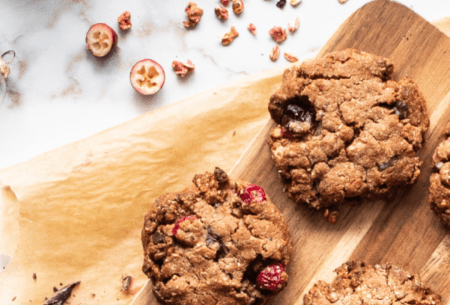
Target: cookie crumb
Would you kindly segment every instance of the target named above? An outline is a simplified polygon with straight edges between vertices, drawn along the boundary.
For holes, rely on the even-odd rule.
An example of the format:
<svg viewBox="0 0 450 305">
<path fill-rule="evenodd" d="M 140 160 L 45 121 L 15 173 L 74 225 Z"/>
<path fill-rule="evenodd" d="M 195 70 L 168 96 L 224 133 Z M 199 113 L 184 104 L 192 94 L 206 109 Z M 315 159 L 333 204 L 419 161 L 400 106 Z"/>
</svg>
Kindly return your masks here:
<svg viewBox="0 0 450 305">
<path fill-rule="evenodd" d="M 34 281 L 35 280 L 36 282 L 37 277 L 36 273 L 33 273 L 32 277 Z"/>
<path fill-rule="evenodd" d="M 337 223 L 339 215 L 339 212 L 337 211 L 331 211 L 327 209 L 326 208 L 324 215 L 324 216 L 329 223 L 333 224 Z"/>
<path fill-rule="evenodd" d="M 232 133 L 233 137 L 234 136 L 236 135 L 236 131 L 235 129 Z"/>
<path fill-rule="evenodd" d="M 221 5 L 227 6 L 230 2 L 232 0 L 221 0 L 219 1 L 223 4 Z"/>
<path fill-rule="evenodd" d="M 95 298 L 96 295 L 93 293 L 91 293 L 91 297 L 94 298 Z"/>
<path fill-rule="evenodd" d="M 343 4 L 347 2 L 349 0 L 338 0 L 339 2 L 339 3 Z"/>
<path fill-rule="evenodd" d="M 233 0 L 232 8 L 233 8 L 234 13 L 238 15 L 242 13 L 244 9 L 244 4 L 243 0 Z"/>
<path fill-rule="evenodd" d="M 14 301 L 16 300 L 16 297 L 15 297 L 11 300 Z"/>
<path fill-rule="evenodd" d="M 234 26 L 232 26 L 230 32 L 229 32 L 225 34 L 221 37 L 220 37 L 222 40 L 222 45 L 227 45 L 231 44 L 231 43 L 235 38 L 239 36 L 239 34 Z"/>
<path fill-rule="evenodd" d="M 195 65 L 189 60 L 187 60 L 187 63 L 183 63 L 179 61 L 173 61 L 172 66 L 176 74 L 182 77 L 186 76 L 188 73 L 192 73 L 194 71 L 195 67 Z"/>
<path fill-rule="evenodd" d="M 197 4 L 193 2 L 189 2 L 185 10 L 188 20 L 189 21 L 184 21 L 183 23 L 186 28 L 192 28 L 196 26 L 200 21 L 203 14 L 203 10 L 197 6 Z"/>
<path fill-rule="evenodd" d="M 302 2 L 302 0 L 291 0 L 290 3 L 291 5 L 295 7 L 296 6 Z"/>
<path fill-rule="evenodd" d="M 130 12 L 126 11 L 120 15 L 117 20 L 119 24 L 119 27 L 123 30 L 127 30 L 131 28 L 132 24 L 130 21 L 131 16 Z"/>
<path fill-rule="evenodd" d="M 219 20 L 228 20 L 228 11 L 224 6 L 220 5 L 219 5 L 215 7 L 215 13 L 216 15 Z"/>
<path fill-rule="evenodd" d="M 254 35 L 256 35 L 256 26 L 252 23 L 249 24 L 247 29 Z"/>
<path fill-rule="evenodd" d="M 269 35 L 278 43 L 285 41 L 287 38 L 286 30 L 279 26 L 275 26 L 269 31 Z"/>
</svg>

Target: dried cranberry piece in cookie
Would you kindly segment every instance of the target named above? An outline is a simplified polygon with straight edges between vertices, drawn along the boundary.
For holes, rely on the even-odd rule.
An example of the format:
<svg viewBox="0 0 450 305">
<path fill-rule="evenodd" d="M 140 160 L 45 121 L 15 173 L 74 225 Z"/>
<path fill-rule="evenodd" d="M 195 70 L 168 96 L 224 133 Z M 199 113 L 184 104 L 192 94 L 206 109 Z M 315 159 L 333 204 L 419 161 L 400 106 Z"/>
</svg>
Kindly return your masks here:
<svg viewBox="0 0 450 305">
<path fill-rule="evenodd" d="M 279 291 L 283 289 L 286 285 L 288 278 L 285 268 L 283 264 L 279 263 L 279 264 L 270 265 L 260 272 L 257 278 L 257 283 L 259 288 L 272 291 Z"/>
<path fill-rule="evenodd" d="M 192 216 L 187 216 L 180 218 L 182 219 L 177 220 L 174 227 L 172 231 L 174 237 L 176 238 L 177 236 L 178 231 L 181 223 L 187 220 L 193 221 L 198 219 L 198 217 L 194 215 L 190 215 Z"/>
<path fill-rule="evenodd" d="M 299 123 L 304 122 L 312 124 L 315 119 L 315 111 L 314 107 L 307 96 L 301 96 L 290 101 L 287 105 L 283 114 L 282 121 L 283 126 L 289 129 L 291 122 L 295 123 Z"/>
<path fill-rule="evenodd" d="M 243 192 L 239 195 L 242 201 L 247 204 L 250 204 L 254 202 L 257 203 L 261 203 L 266 200 L 266 198 L 265 191 L 260 187 L 259 186 L 250 184 L 245 188 Z"/>
</svg>

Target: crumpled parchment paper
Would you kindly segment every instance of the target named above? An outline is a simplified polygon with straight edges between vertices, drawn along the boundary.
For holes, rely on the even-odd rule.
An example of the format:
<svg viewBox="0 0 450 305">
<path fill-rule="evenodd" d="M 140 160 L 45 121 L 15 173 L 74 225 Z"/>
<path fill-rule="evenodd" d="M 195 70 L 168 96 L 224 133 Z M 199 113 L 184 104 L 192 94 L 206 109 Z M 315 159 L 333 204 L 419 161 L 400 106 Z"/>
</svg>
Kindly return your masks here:
<svg viewBox="0 0 450 305">
<path fill-rule="evenodd" d="M 213 170 L 216 165 L 228 172 L 268 119 L 267 104 L 270 96 L 280 85 L 282 73 L 289 65 L 241 79 L 152 112 L 81 141 L 54 150 L 21 164 L 0 171 L 0 216 L 0 261 L 8 265 L 0 274 L 0 304 L 41 304 L 53 294 L 53 288 L 80 280 L 81 284 L 73 290 L 70 304 L 129 304 L 148 279 L 141 271 L 143 256 L 140 235 L 144 215 L 157 197 L 166 192 L 181 190 L 189 184 L 195 173 Z M 433 23 L 443 31 L 450 34 L 450 17 Z M 129 292 L 121 292 L 122 276 L 134 277 Z"/>
</svg>

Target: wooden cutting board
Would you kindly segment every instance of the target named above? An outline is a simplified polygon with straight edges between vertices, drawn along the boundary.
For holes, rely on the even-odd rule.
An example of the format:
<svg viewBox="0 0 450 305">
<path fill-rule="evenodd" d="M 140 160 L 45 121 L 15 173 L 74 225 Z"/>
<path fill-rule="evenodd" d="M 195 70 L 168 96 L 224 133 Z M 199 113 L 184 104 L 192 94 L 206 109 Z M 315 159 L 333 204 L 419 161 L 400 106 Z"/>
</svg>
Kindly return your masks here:
<svg viewBox="0 0 450 305">
<path fill-rule="evenodd" d="M 450 231 L 442 226 L 429 208 L 427 201 L 432 154 L 441 137 L 443 127 L 449 121 L 450 85 L 450 39 L 432 25 L 403 5 L 391 1 L 379 0 L 370 3 L 361 8 L 345 21 L 320 52 L 319 57 L 329 52 L 349 48 L 353 48 L 390 58 L 395 64 L 394 79 L 410 76 L 418 85 L 425 97 L 431 121 L 430 129 L 426 136 L 427 142 L 418 155 L 423 162 L 419 179 L 415 185 L 401 189 L 390 202 L 379 201 L 363 202 L 359 205 L 341 208 L 339 223 L 332 225 L 324 220 L 323 213 L 312 210 L 303 205 L 297 205 L 287 197 L 271 159 L 269 148 L 266 143 L 270 130 L 274 125 L 271 120 L 267 123 L 232 170 L 230 175 L 261 185 L 284 215 L 289 226 L 294 246 L 292 260 L 288 268 L 289 284 L 283 293 L 271 300 L 268 304 L 303 304 L 303 296 L 318 279 L 332 281 L 334 268 L 349 260 L 361 260 L 372 264 L 388 262 L 420 275 L 443 298 L 443 304 L 450 304 Z M 132 305 L 158 304 L 152 294 L 150 281 L 133 302 Z"/>
</svg>

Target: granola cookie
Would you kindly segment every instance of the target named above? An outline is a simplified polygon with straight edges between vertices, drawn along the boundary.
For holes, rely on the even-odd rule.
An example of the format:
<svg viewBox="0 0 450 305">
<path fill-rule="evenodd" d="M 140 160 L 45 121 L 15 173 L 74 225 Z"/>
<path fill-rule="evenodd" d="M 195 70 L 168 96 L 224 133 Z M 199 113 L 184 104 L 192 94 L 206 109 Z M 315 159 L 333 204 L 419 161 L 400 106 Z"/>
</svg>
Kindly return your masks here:
<svg viewBox="0 0 450 305">
<path fill-rule="evenodd" d="M 271 98 L 268 108 L 272 118 L 279 125 L 272 130 L 268 141 L 277 170 L 285 182 L 289 196 L 297 203 L 305 203 L 316 209 L 327 208 L 352 200 L 388 194 L 399 185 L 412 184 L 417 180 L 421 163 L 415 153 L 421 148 L 429 124 L 424 97 L 412 80 L 405 78 L 397 82 L 391 79 L 394 68 L 393 64 L 389 59 L 350 49 L 328 54 L 322 58 L 303 63 L 284 72 L 282 86 Z"/>
<path fill-rule="evenodd" d="M 436 172 L 432 174 L 430 178 L 429 197 L 429 202 L 431 208 L 442 222 L 448 227 L 450 227 L 450 123 L 448 123 L 444 129 L 444 134 L 447 138 L 438 145 L 432 158 L 433 168 Z"/>
<path fill-rule="evenodd" d="M 408 304 L 425 305 L 433 304 L 436 305 L 441 305 L 441 299 L 439 295 L 433 293 L 429 287 L 421 281 L 419 275 L 409 273 L 389 264 L 371 266 L 359 261 L 350 261 L 335 270 L 337 275 L 331 284 L 326 283 L 323 281 L 318 281 L 304 297 L 304 305 L 352 304 L 350 305 L 363 304 L 396 305 Z"/>
<path fill-rule="evenodd" d="M 193 184 L 182 192 L 166 194 L 158 198 L 145 218 L 142 239 L 144 254 L 143 272 L 152 280 L 154 295 L 161 304 L 264 304 L 269 297 L 283 290 L 287 283 L 288 277 L 286 270 L 292 250 L 292 244 L 289 231 L 283 216 L 272 203 L 262 188 L 245 182 L 232 180 L 223 170 L 216 168 L 214 172 L 194 175 Z"/>
</svg>

